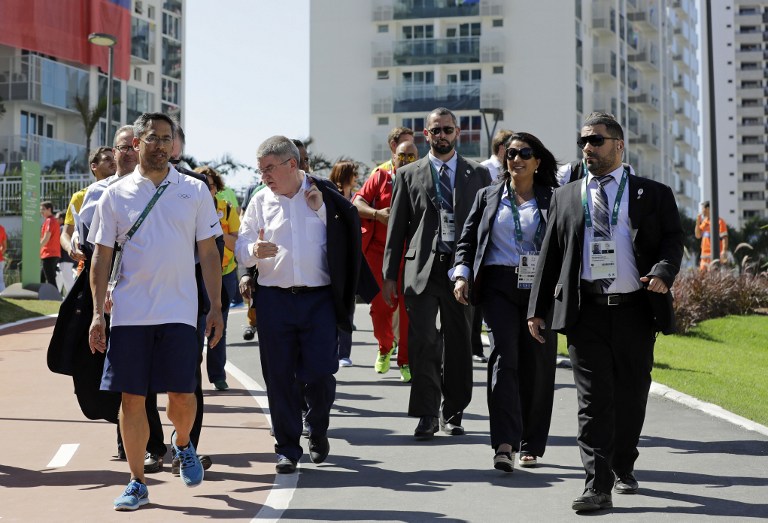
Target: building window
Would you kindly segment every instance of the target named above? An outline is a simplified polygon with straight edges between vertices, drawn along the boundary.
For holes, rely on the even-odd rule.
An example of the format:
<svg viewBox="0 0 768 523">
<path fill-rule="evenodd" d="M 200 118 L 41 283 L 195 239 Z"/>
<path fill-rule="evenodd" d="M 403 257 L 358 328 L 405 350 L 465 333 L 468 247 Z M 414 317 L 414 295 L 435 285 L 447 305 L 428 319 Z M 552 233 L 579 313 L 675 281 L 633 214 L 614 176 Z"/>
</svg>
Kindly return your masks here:
<svg viewBox="0 0 768 523">
<path fill-rule="evenodd" d="M 154 93 L 130 86 L 127 86 L 127 120 L 130 122 L 134 121 L 143 113 L 153 111 L 155 106 L 154 97 Z"/>
<path fill-rule="evenodd" d="M 385 116 L 383 117 L 378 117 L 377 121 L 377 125 L 382 126 L 388 126 L 389 124 L 389 117 Z"/>
<path fill-rule="evenodd" d="M 503 27 L 503 19 L 494 19 L 492 22 L 492 27 Z"/>
<path fill-rule="evenodd" d="M 377 26 L 377 29 L 378 33 L 388 33 L 389 31 L 389 25 L 385 24 L 381 24 Z"/>
<path fill-rule="evenodd" d="M 163 13 L 163 22 L 162 31 L 164 35 L 168 36 L 177 40 L 181 40 L 181 25 L 180 18 L 176 16 L 167 13 Z"/>
<path fill-rule="evenodd" d="M 150 85 L 155 85 L 155 76 L 154 72 L 149 71 L 147 74 L 147 84 Z"/>
<path fill-rule="evenodd" d="M 143 14 L 143 5 L 141 0 L 136 0 L 135 3 L 134 8 L 134 12 L 139 15 Z"/>
<path fill-rule="evenodd" d="M 413 71 L 411 72 L 403 72 L 402 77 L 403 83 L 411 85 L 411 84 L 420 85 L 429 85 L 434 84 L 434 71 Z"/>
<path fill-rule="evenodd" d="M 169 102 L 175 105 L 179 105 L 179 82 L 170 79 L 164 78 L 162 80 L 162 98 L 164 102 Z"/>
<path fill-rule="evenodd" d="M 149 22 L 132 16 L 131 25 L 131 55 L 144 61 L 148 62 L 154 59 L 155 33 L 151 30 Z"/>
<path fill-rule="evenodd" d="M 134 68 L 133 77 L 134 81 L 139 81 L 139 83 L 142 79 L 142 72 L 141 68 L 137 67 Z"/>
<path fill-rule="evenodd" d="M 416 133 L 420 133 L 424 130 L 425 120 L 424 118 L 402 118 L 402 126 L 407 127 L 411 129 Z"/>
<path fill-rule="evenodd" d="M 384 80 L 389 79 L 389 70 L 380 70 L 378 71 L 377 72 L 377 79 L 380 80 Z"/>
<path fill-rule="evenodd" d="M 147 16 L 150 20 L 154 20 L 155 16 L 155 7 L 150 5 L 147 9 Z"/>
<path fill-rule="evenodd" d="M 504 67 L 502 66 L 493 66 L 493 71 L 492 69 L 493 74 L 504 74 Z"/>
<path fill-rule="evenodd" d="M 430 24 L 425 25 L 403 26 L 402 30 L 403 38 L 407 40 L 416 39 L 434 39 L 434 25 Z"/>
</svg>

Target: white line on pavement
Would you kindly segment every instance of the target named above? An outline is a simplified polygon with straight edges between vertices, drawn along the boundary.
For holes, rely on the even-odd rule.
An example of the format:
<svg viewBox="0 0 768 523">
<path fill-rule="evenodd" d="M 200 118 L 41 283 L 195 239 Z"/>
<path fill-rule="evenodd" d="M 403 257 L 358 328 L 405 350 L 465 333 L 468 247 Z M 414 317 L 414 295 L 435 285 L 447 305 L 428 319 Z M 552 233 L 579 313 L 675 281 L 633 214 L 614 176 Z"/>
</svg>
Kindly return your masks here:
<svg viewBox="0 0 768 523">
<path fill-rule="evenodd" d="M 59 449 L 51 460 L 47 465 L 47 468 L 59 468 L 67 465 L 79 447 L 79 444 L 62 444 Z"/>
<path fill-rule="evenodd" d="M 291 474 L 276 474 L 274 483 L 264 504 L 252 520 L 261 523 L 279 521 L 284 511 L 288 508 L 296 489 L 299 473 Z M 271 418 L 268 413 L 269 409 L 265 392 L 260 384 L 230 362 L 226 363 L 225 370 L 229 373 L 247 389 L 265 413 L 267 420 L 271 424 Z"/>
</svg>

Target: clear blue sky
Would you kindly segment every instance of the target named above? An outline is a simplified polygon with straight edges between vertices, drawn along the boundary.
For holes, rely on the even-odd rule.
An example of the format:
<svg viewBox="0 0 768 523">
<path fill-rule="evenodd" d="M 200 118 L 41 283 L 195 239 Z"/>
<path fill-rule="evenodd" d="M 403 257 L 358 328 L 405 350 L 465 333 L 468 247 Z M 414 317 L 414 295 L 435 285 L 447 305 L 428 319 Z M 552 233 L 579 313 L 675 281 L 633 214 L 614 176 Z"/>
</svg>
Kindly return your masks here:
<svg viewBox="0 0 768 523">
<path fill-rule="evenodd" d="M 185 152 L 200 161 L 215 159 L 227 152 L 240 162 L 255 166 L 257 145 L 270 136 L 280 134 L 293 138 L 305 138 L 309 133 L 309 56 L 309 0 L 187 0 L 186 5 L 184 63 L 185 72 L 184 119 L 187 144 Z M 251 176 L 243 174 L 227 180 L 227 184 L 235 187 L 247 184 Z"/>
</svg>

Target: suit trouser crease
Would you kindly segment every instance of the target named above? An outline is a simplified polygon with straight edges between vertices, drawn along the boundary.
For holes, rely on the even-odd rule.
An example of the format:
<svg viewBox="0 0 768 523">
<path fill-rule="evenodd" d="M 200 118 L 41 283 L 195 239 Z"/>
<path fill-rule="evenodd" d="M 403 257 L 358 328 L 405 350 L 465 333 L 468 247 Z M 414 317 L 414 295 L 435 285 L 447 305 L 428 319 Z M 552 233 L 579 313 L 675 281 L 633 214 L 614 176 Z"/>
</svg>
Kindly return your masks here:
<svg viewBox="0 0 768 523">
<path fill-rule="evenodd" d="M 447 277 L 449 264 L 435 259 L 426 287 L 420 295 L 406 295 L 405 299 L 409 320 L 409 357 L 412 380 L 408 414 L 417 417 L 442 415 L 445 420 L 460 425 L 463 411 L 471 400 L 473 382 L 470 338 L 471 308 L 455 301 L 452 290 L 453 285 Z M 441 328 L 439 332 L 435 324 L 439 311 Z M 443 398 L 442 408 L 440 404 L 441 393 Z"/>
<path fill-rule="evenodd" d="M 494 347 L 489 360 L 487 395 L 489 409 L 492 447 L 496 450 L 501 443 L 508 443 L 516 450 L 525 451 L 537 456 L 543 456 L 548 438 L 553 405 L 556 359 L 556 335 L 548 330 L 543 332 L 546 342 L 543 346 L 530 336 L 527 326 L 527 308 L 530 291 L 517 288 L 517 275 L 511 272 L 495 272 L 487 277 L 481 298 L 486 320 L 494 335 Z"/>
<path fill-rule="evenodd" d="M 328 430 L 330 411 L 335 397 L 336 383 L 334 373 L 338 370 L 336 321 L 330 288 L 313 292 L 295 295 L 282 290 L 261 286 L 254 297 L 259 321 L 257 327 L 262 363 L 266 365 L 267 394 L 276 442 L 275 449 L 277 454 L 298 461 L 303 452 L 300 442 L 302 427 L 302 406 L 305 398 L 308 409 L 306 420 L 309 426 L 311 439 L 325 436 Z"/>
<path fill-rule="evenodd" d="M 568 332 L 568 346 L 577 391 L 579 432 L 577 440 L 586 474 L 586 487 L 609 493 L 614 483 L 614 474 L 630 473 L 639 454 L 637 447 L 645 416 L 648 395 L 651 383 L 655 337 L 650 310 L 646 301 L 613 307 L 584 304 L 578 321 Z"/>
</svg>

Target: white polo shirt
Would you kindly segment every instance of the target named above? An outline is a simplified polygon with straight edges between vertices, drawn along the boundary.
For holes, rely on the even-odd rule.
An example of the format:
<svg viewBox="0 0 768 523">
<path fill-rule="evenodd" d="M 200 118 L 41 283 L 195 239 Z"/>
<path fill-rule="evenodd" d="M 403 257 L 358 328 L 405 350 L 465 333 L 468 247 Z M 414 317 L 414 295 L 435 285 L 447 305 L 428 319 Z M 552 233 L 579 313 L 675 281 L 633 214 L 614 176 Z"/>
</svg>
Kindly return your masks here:
<svg viewBox="0 0 768 523">
<path fill-rule="evenodd" d="M 222 234 L 213 199 L 207 187 L 197 179 L 179 174 L 171 165 L 169 172 L 162 184 L 169 184 L 129 242 L 124 245 L 121 277 L 114 291 L 111 324 L 115 326 L 181 323 L 196 326 L 198 300 L 194 266 L 195 242 Z M 125 176 L 121 182 L 108 186 L 99 200 L 88 239 L 91 243 L 114 247 L 115 242 L 121 243 L 156 191 L 154 183 L 140 174 L 137 166 L 134 172 Z"/>
</svg>

